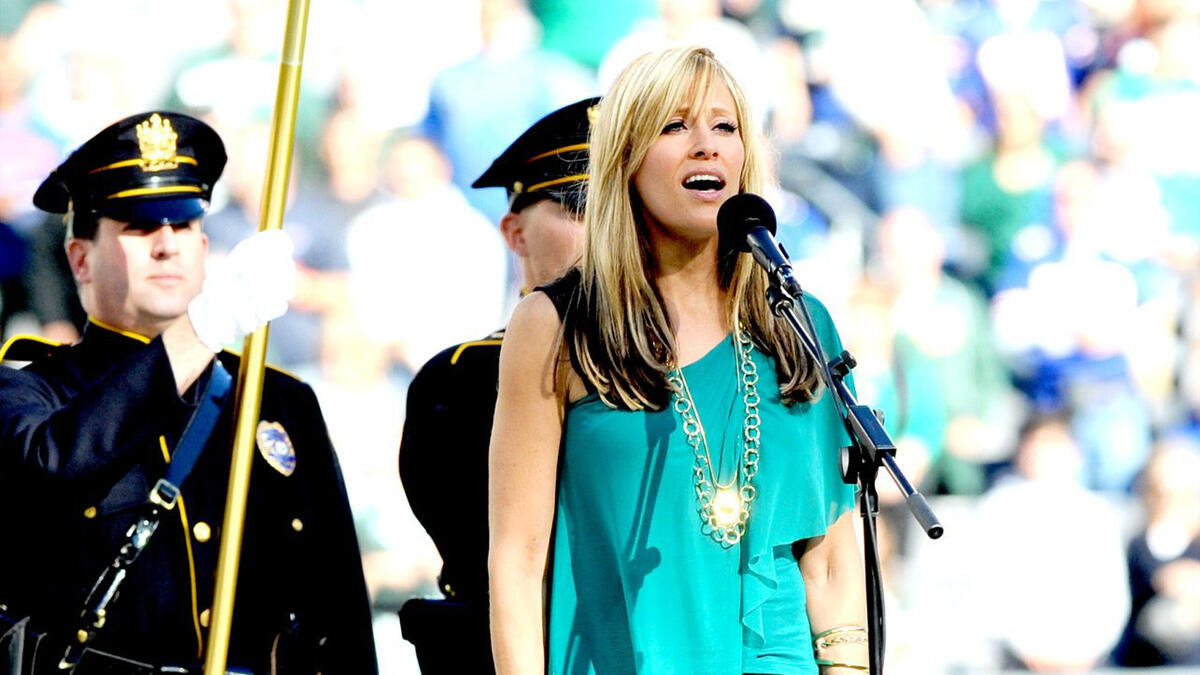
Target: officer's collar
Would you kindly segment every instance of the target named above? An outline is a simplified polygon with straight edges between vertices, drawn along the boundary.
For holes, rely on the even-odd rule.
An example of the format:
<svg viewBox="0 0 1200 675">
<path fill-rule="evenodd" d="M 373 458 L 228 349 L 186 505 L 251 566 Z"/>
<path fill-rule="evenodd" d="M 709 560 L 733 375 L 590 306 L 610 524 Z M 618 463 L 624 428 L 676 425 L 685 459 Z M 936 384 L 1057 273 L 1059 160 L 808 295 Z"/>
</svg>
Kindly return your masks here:
<svg viewBox="0 0 1200 675">
<path fill-rule="evenodd" d="M 109 324 L 89 315 L 88 318 L 88 323 L 85 327 L 84 334 L 86 337 L 92 333 L 97 333 L 101 334 L 108 333 L 116 334 L 129 339 L 138 341 L 143 344 L 148 344 L 152 338 L 132 331 L 125 330 L 111 324 Z"/>
<path fill-rule="evenodd" d="M 87 352 L 92 353 L 98 363 L 112 362 L 116 359 L 132 354 L 143 347 L 151 341 L 149 337 L 133 332 L 125 330 L 89 316 L 83 332 L 81 344 L 83 349 Z"/>
<path fill-rule="evenodd" d="M 136 353 L 153 341 L 150 337 L 109 324 L 89 315 L 83 331 L 81 345 L 88 357 L 86 361 L 92 365 L 84 367 L 95 376 L 107 371 L 111 366 Z M 203 392 L 211 371 L 211 364 L 179 399 L 190 405 L 195 405 Z"/>
</svg>

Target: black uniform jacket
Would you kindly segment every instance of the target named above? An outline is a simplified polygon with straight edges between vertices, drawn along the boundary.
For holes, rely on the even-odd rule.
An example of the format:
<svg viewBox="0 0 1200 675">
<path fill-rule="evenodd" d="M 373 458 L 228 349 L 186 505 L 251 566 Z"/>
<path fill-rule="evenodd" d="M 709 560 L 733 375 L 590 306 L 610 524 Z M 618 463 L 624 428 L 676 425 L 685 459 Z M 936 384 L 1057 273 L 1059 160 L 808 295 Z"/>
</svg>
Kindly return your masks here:
<svg viewBox="0 0 1200 675">
<path fill-rule="evenodd" d="M 479 603 L 486 608 L 488 532 L 487 523 L 487 460 L 493 416 L 497 399 L 499 357 L 503 329 L 481 340 L 455 345 L 434 356 L 418 371 L 407 392 L 407 409 L 400 451 L 399 473 L 412 510 L 437 547 L 444 563 L 439 582 L 446 596 L 463 603 Z"/>
<path fill-rule="evenodd" d="M 416 599 L 406 603 L 400 614 L 404 637 L 414 644 L 423 674 L 493 673 L 488 617 L 487 566 L 488 544 L 488 450 L 497 395 L 499 358 L 503 329 L 483 339 L 453 346 L 432 357 L 417 373 L 407 392 L 407 409 L 400 451 L 399 473 L 412 510 L 439 550 L 444 564 L 438 581 L 447 601 Z"/>
<path fill-rule="evenodd" d="M 113 558 L 178 440 L 208 373 L 181 399 L 161 339 L 149 340 L 89 323 L 80 344 L 52 349 L 21 370 L 0 367 L 0 603 L 51 635 L 70 635 L 91 585 Z M 289 626 L 297 627 L 284 642 L 322 647 L 306 659 L 306 668 L 281 672 L 376 673 L 370 613 L 359 551 L 337 460 L 312 388 L 288 375 L 267 369 L 259 420 L 277 424 L 274 467 L 262 449 L 255 448 L 227 664 L 268 673 L 273 642 Z M 231 454 L 234 404 L 232 390 L 206 447 L 183 486 L 181 503 L 168 513 L 126 579 L 93 646 L 101 650 L 155 663 L 192 664 L 202 660 L 212 599 Z M 220 359 L 236 380 L 239 358 L 224 352 Z M 285 434 L 295 452 L 289 476 L 289 460 Z"/>
</svg>

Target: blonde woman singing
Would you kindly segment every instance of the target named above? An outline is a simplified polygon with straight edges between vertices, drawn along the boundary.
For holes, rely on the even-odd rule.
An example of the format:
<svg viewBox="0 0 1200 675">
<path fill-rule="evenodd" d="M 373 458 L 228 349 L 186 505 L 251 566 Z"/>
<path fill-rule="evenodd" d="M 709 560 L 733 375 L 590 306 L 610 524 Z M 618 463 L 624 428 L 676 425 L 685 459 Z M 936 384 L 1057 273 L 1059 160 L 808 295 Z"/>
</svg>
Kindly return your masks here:
<svg viewBox="0 0 1200 675">
<path fill-rule="evenodd" d="M 766 277 L 748 255 L 718 251 L 716 214 L 727 197 L 764 188 L 766 154 L 740 86 L 706 48 L 683 48 L 647 54 L 626 68 L 602 101 L 592 131 L 585 252 L 579 269 L 523 299 L 513 315 L 501 356 L 500 389 L 490 453 L 490 576 L 493 647 L 498 673 L 621 674 L 853 673 L 866 670 L 865 604 L 859 551 L 853 529 L 853 488 L 840 481 L 837 450 L 848 442 L 830 397 L 820 395 L 817 366 L 765 302 Z M 830 353 L 840 353 L 840 341 L 824 306 L 809 298 L 820 340 Z"/>
</svg>

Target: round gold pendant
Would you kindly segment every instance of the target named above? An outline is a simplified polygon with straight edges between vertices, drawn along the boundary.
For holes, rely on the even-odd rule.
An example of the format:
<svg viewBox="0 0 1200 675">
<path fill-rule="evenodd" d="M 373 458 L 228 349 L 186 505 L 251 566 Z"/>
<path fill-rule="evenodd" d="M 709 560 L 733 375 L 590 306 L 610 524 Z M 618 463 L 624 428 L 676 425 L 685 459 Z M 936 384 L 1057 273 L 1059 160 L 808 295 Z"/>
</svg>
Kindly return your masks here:
<svg viewBox="0 0 1200 675">
<path fill-rule="evenodd" d="M 739 522 L 741 507 L 741 499 L 735 490 L 727 488 L 717 489 L 712 502 L 713 513 L 715 517 L 717 526 L 723 528 L 733 527 Z"/>
</svg>

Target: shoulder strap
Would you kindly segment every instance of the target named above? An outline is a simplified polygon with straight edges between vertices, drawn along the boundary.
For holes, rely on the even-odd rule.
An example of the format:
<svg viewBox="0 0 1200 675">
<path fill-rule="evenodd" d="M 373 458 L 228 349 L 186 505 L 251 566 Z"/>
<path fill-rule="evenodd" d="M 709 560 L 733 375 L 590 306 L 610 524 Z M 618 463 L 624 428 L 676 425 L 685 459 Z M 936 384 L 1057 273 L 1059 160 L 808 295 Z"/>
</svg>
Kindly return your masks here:
<svg viewBox="0 0 1200 675">
<path fill-rule="evenodd" d="M 582 276 L 578 267 L 573 267 L 561 277 L 549 283 L 534 288 L 543 292 L 550 298 L 558 313 L 560 320 L 565 320 L 572 301 L 581 285 Z"/>
<path fill-rule="evenodd" d="M 105 623 L 107 606 L 115 598 L 128 569 L 138 557 L 158 527 L 163 512 L 174 508 L 179 496 L 182 485 L 194 467 L 212 432 L 232 383 L 232 377 L 216 358 L 201 400 L 186 427 L 165 475 L 153 487 L 139 519 L 128 531 L 126 541 L 121 547 L 113 561 L 102 573 L 90 591 L 80 616 L 79 628 L 59 664 L 60 670 L 73 671 L 83 653 Z"/>
<path fill-rule="evenodd" d="M 564 344 L 570 364 L 576 373 L 583 374 L 585 370 L 580 359 L 576 343 L 572 337 L 579 332 L 583 333 L 590 346 L 594 346 L 596 340 L 594 299 L 585 298 L 580 267 L 573 267 L 558 279 L 535 289 L 544 292 L 551 300 L 563 325 Z M 596 387 L 585 377 L 584 384 L 587 392 L 596 393 Z"/>
<path fill-rule="evenodd" d="M 169 510 L 173 507 L 181 486 L 190 473 L 207 442 L 221 411 L 224 401 L 232 383 L 232 377 L 222 365 L 219 360 L 214 358 L 212 370 L 201 401 L 186 426 L 168 467 L 166 474 L 152 490 L 150 499 L 154 500 L 163 485 L 168 492 L 173 492 L 170 503 L 163 506 Z"/>
</svg>

